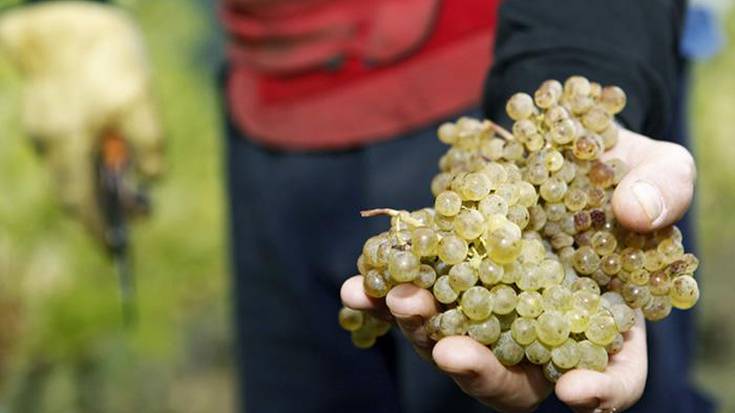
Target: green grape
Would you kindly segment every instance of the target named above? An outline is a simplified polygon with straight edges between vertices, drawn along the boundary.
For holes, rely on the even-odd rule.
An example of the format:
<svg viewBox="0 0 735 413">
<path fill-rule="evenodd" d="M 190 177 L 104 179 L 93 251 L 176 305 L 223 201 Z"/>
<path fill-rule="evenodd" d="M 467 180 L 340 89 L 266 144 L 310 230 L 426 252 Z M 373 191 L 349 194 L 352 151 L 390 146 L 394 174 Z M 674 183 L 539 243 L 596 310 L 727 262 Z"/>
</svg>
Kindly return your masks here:
<svg viewBox="0 0 735 413">
<path fill-rule="evenodd" d="M 602 372 L 606 369 L 608 361 L 608 355 L 604 347 L 593 343 L 587 340 L 583 340 L 578 343 L 577 348 L 580 355 L 580 359 L 576 367 L 579 368 L 594 370 Z"/>
<path fill-rule="evenodd" d="M 433 229 L 425 227 L 420 227 L 413 230 L 411 237 L 412 251 L 417 255 L 421 257 L 435 256 L 438 243 L 438 237 Z"/>
<path fill-rule="evenodd" d="M 566 182 L 556 177 L 552 177 L 547 180 L 540 186 L 539 193 L 544 200 L 548 202 L 553 203 L 561 201 L 566 193 L 568 188 Z"/>
<path fill-rule="evenodd" d="M 514 205 L 518 202 L 519 196 L 519 192 L 518 187 L 514 184 L 510 182 L 507 182 L 500 185 L 496 191 L 496 195 L 497 194 L 507 200 L 509 206 Z"/>
<path fill-rule="evenodd" d="M 444 191 L 437 196 L 435 200 L 435 209 L 437 213 L 446 216 L 453 216 L 459 213 L 460 209 L 462 205 L 462 199 L 456 192 L 452 191 Z"/>
<path fill-rule="evenodd" d="M 600 264 L 600 258 L 590 246 L 581 246 L 576 252 L 573 261 L 574 267 L 577 272 L 586 275 L 591 274 L 599 268 Z"/>
<path fill-rule="evenodd" d="M 448 264 L 457 264 L 461 262 L 466 258 L 468 251 L 468 246 L 465 240 L 454 235 L 450 235 L 442 238 L 439 243 L 438 250 L 438 255 L 441 260 Z"/>
<path fill-rule="evenodd" d="M 634 284 L 630 283 L 625 283 L 622 289 L 621 293 L 624 298 L 629 305 L 634 308 L 640 308 L 647 304 L 651 297 L 650 291 L 648 287 Z"/>
<path fill-rule="evenodd" d="M 578 159 L 585 160 L 590 160 L 598 158 L 602 150 L 600 143 L 598 143 L 594 136 L 586 134 L 578 137 L 574 140 L 572 148 L 574 154 Z"/>
<path fill-rule="evenodd" d="M 451 309 L 443 312 L 440 322 L 440 332 L 445 337 L 457 335 L 464 335 L 467 330 L 468 321 L 464 314 L 458 309 Z"/>
<path fill-rule="evenodd" d="M 537 318 L 536 331 L 538 339 L 543 343 L 552 347 L 561 345 L 568 338 L 570 331 L 569 321 L 564 316 L 561 312 L 555 311 L 546 311 Z"/>
<path fill-rule="evenodd" d="M 527 182 L 517 182 L 516 186 L 518 189 L 519 196 L 518 197 L 518 206 L 526 208 L 533 206 L 537 203 L 538 197 L 535 189 L 533 185 Z"/>
<path fill-rule="evenodd" d="M 462 262 L 455 265 L 449 270 L 449 284 L 454 291 L 461 292 L 466 290 L 475 285 L 478 279 L 478 275 L 476 271 L 469 262 Z"/>
<path fill-rule="evenodd" d="M 540 284 L 541 288 L 548 288 L 560 284 L 564 277 L 564 271 L 563 267 L 559 261 L 552 259 L 545 259 L 539 264 Z"/>
<path fill-rule="evenodd" d="M 438 230 L 443 231 L 452 231 L 454 228 L 454 217 L 449 217 L 439 214 L 437 214 L 434 219 L 434 222 Z"/>
<path fill-rule="evenodd" d="M 491 286 L 497 284 L 502 278 L 504 274 L 504 270 L 503 266 L 499 265 L 488 259 L 483 259 L 479 265 L 477 271 L 480 281 L 487 286 Z"/>
<path fill-rule="evenodd" d="M 670 239 L 664 239 L 658 244 L 657 249 L 661 254 L 663 258 L 666 263 L 670 263 L 678 259 L 682 256 L 684 252 L 682 244 L 679 242 L 674 241 Z"/>
<path fill-rule="evenodd" d="M 612 115 L 616 114 L 622 111 L 626 104 L 626 94 L 622 89 L 616 86 L 607 86 L 602 89 L 600 99 L 600 103 L 605 110 Z"/>
<path fill-rule="evenodd" d="M 492 350 L 498 360 L 503 364 L 507 366 L 517 365 L 523 358 L 525 354 L 524 348 L 513 339 L 509 330 L 501 333 L 499 338 L 496 342 L 492 344 Z"/>
<path fill-rule="evenodd" d="M 575 179 L 576 173 L 576 167 L 574 163 L 569 161 L 565 161 L 561 168 L 552 175 L 558 178 L 569 184 Z"/>
<path fill-rule="evenodd" d="M 452 175 L 446 172 L 442 172 L 436 175 L 435 175 L 431 182 L 431 191 L 434 196 L 438 195 L 442 192 L 449 189 L 450 184 L 452 179 Z"/>
<path fill-rule="evenodd" d="M 605 272 L 600 269 L 598 269 L 598 270 L 591 274 L 590 277 L 592 279 L 601 287 L 607 286 L 611 279 L 611 277 L 605 273 Z"/>
<path fill-rule="evenodd" d="M 543 365 L 543 369 L 542 369 L 544 376 L 549 382 L 556 383 L 561 376 L 567 371 L 556 366 L 555 366 L 553 362 L 548 362 Z"/>
<path fill-rule="evenodd" d="M 450 145 L 456 143 L 459 132 L 458 129 L 454 123 L 450 122 L 444 122 L 438 129 L 438 137 L 442 142 Z"/>
<path fill-rule="evenodd" d="M 492 183 L 489 177 L 482 173 L 470 173 L 464 177 L 464 180 L 462 188 L 462 195 L 465 200 L 478 201 L 488 195 L 491 189 Z"/>
<path fill-rule="evenodd" d="M 634 284 L 641 285 L 645 285 L 649 283 L 650 273 L 644 269 L 638 269 L 633 271 L 627 274 L 628 281 Z"/>
<path fill-rule="evenodd" d="M 518 205 L 513 205 L 509 207 L 507 215 L 508 220 L 513 223 L 517 225 L 520 229 L 524 229 L 528 224 L 530 220 L 530 216 L 527 209 L 525 207 Z"/>
<path fill-rule="evenodd" d="M 517 287 L 524 291 L 529 291 L 538 290 L 541 286 L 541 277 L 539 271 L 538 264 L 527 262 L 522 265 L 522 270 L 516 282 Z"/>
<path fill-rule="evenodd" d="M 565 145 L 573 141 L 578 135 L 580 131 L 575 122 L 570 119 L 561 119 L 561 120 L 553 124 L 550 130 L 550 137 L 553 142 L 560 145 Z"/>
<path fill-rule="evenodd" d="M 513 339 L 519 344 L 523 346 L 531 344 L 536 338 L 536 320 L 531 318 L 518 317 L 513 322 L 510 329 Z"/>
<path fill-rule="evenodd" d="M 559 346 L 552 349 L 551 354 L 552 360 L 555 365 L 563 369 L 570 369 L 576 366 L 580 359 L 580 352 L 578 349 L 576 341 L 570 338 L 565 341 Z"/>
<path fill-rule="evenodd" d="M 566 233 L 562 232 L 552 236 L 550 243 L 555 250 L 559 250 L 566 247 L 571 247 L 574 243 L 574 237 Z"/>
<path fill-rule="evenodd" d="M 528 228 L 532 230 L 537 231 L 541 230 L 547 222 L 547 217 L 545 209 L 539 205 L 534 205 L 529 208 L 529 223 Z"/>
<path fill-rule="evenodd" d="M 614 235 L 607 231 L 596 231 L 590 240 L 591 246 L 597 254 L 605 256 L 614 252 L 617 246 L 617 241 Z"/>
<path fill-rule="evenodd" d="M 611 117 L 609 113 L 605 111 L 606 110 L 599 106 L 594 106 L 588 110 L 582 118 L 582 122 L 585 127 L 594 132 L 599 133 L 607 129 L 611 121 Z"/>
<path fill-rule="evenodd" d="M 546 311 L 555 311 L 564 312 L 573 309 L 573 294 L 569 289 L 560 285 L 554 285 L 544 289 L 542 294 L 543 300 L 543 306 Z"/>
<path fill-rule="evenodd" d="M 570 120 L 570 115 L 568 111 L 565 107 L 560 105 L 556 105 L 549 108 L 545 112 L 543 121 L 546 126 L 550 128 L 564 120 Z"/>
<path fill-rule="evenodd" d="M 442 337 L 440 330 L 442 313 L 439 313 L 432 316 L 426 323 L 424 327 L 427 335 L 429 338 L 435 341 L 439 341 Z"/>
<path fill-rule="evenodd" d="M 469 336 L 484 345 L 489 345 L 497 341 L 501 333 L 501 328 L 498 320 L 495 316 L 491 316 L 483 321 L 470 321 L 467 330 Z"/>
<path fill-rule="evenodd" d="M 433 294 L 439 303 L 448 304 L 455 302 L 458 297 L 458 292 L 454 290 L 451 286 L 449 282 L 449 276 L 445 275 L 441 275 L 436 281 L 433 286 Z"/>
<path fill-rule="evenodd" d="M 389 291 L 391 287 L 383 275 L 379 272 L 375 270 L 371 270 L 364 276 L 363 281 L 363 287 L 366 294 L 372 297 L 379 298 L 384 297 Z"/>
<path fill-rule="evenodd" d="M 591 91 L 591 87 L 590 83 L 588 79 L 582 76 L 571 76 L 564 82 L 563 92 L 565 97 L 568 98 L 574 96 L 588 96 Z"/>
<path fill-rule="evenodd" d="M 543 311 L 543 300 L 541 294 L 535 291 L 522 291 L 518 296 L 517 303 L 515 308 L 517 312 L 521 317 L 534 318 L 538 317 Z"/>
<path fill-rule="evenodd" d="M 585 331 L 585 335 L 588 340 L 598 345 L 605 346 L 613 340 L 618 331 L 615 319 L 611 316 L 604 313 L 598 313 L 590 316 L 588 328 Z"/>
<path fill-rule="evenodd" d="M 426 289 L 432 288 L 437 276 L 435 269 L 429 265 L 425 264 L 421 264 L 419 268 L 419 272 L 417 276 L 412 282 L 417 286 Z"/>
<path fill-rule="evenodd" d="M 604 256 L 601 260 L 600 269 L 610 276 L 618 274 L 622 268 L 622 260 L 618 254 L 613 253 Z"/>
<path fill-rule="evenodd" d="M 577 334 L 582 333 L 588 328 L 589 324 L 589 320 L 590 316 L 588 311 L 579 307 L 575 307 L 564 314 L 567 319 L 568 319 L 570 327 L 570 332 Z"/>
<path fill-rule="evenodd" d="M 572 236 L 577 234 L 576 224 L 574 219 L 574 215 L 568 212 L 559 222 L 560 228 L 564 233 L 568 235 L 572 235 Z"/>
<path fill-rule="evenodd" d="M 537 164 L 532 164 L 527 167 L 525 171 L 525 178 L 530 184 L 537 185 L 541 185 L 549 179 L 549 172 L 545 165 L 539 163 Z"/>
<path fill-rule="evenodd" d="M 533 121 L 529 119 L 522 119 L 515 122 L 512 127 L 512 132 L 515 138 L 522 142 L 527 142 L 530 137 L 538 133 L 538 129 Z"/>
<path fill-rule="evenodd" d="M 475 239 L 481 235 L 485 229 L 485 220 L 482 214 L 475 209 L 464 209 L 454 218 L 454 229 L 457 235 L 467 240 L 471 240 Z"/>
<path fill-rule="evenodd" d="M 367 264 L 377 267 L 382 267 L 386 265 L 387 261 L 382 255 L 381 250 L 386 246 L 390 248 L 387 237 L 379 235 L 371 237 L 364 243 L 362 254 L 365 258 Z"/>
<path fill-rule="evenodd" d="M 467 317 L 472 320 L 483 320 L 487 318 L 492 314 L 493 306 L 492 294 L 484 287 L 480 286 L 475 286 L 466 290 L 462 295 L 460 303 L 462 310 Z"/>
<path fill-rule="evenodd" d="M 601 299 L 600 304 L 603 308 L 610 309 L 613 305 L 618 304 L 625 304 L 625 301 L 621 294 L 618 293 L 618 292 L 610 291 L 601 294 Z"/>
<path fill-rule="evenodd" d="M 393 279 L 398 282 L 410 282 L 414 280 L 418 274 L 419 270 L 420 261 L 412 252 L 406 251 L 394 251 L 390 257 L 388 269 Z"/>
<path fill-rule="evenodd" d="M 644 251 L 644 267 L 647 271 L 652 272 L 660 270 L 664 268 L 665 264 L 664 258 L 661 253 L 654 249 Z"/>
<path fill-rule="evenodd" d="M 376 340 L 376 336 L 370 332 L 363 329 L 359 329 L 351 332 L 351 339 L 354 346 L 360 349 L 367 349 L 373 346 Z"/>
<path fill-rule="evenodd" d="M 492 293 L 494 303 L 493 312 L 496 314 L 503 315 L 511 312 L 515 309 L 518 299 L 516 292 L 509 286 L 500 284 L 494 287 L 489 291 Z"/>
<path fill-rule="evenodd" d="M 355 331 L 361 328 L 364 321 L 363 312 L 358 310 L 351 309 L 344 306 L 339 312 L 338 317 L 339 325 L 344 329 L 348 331 Z"/>
<path fill-rule="evenodd" d="M 517 282 L 522 274 L 523 268 L 521 264 L 517 260 L 503 266 L 503 274 L 499 282 L 506 284 L 511 285 Z"/>
<path fill-rule="evenodd" d="M 525 355 L 527 360 L 532 363 L 537 365 L 541 365 L 546 363 L 551 360 L 551 349 L 543 344 L 537 340 L 535 340 L 525 348 Z"/>
<path fill-rule="evenodd" d="M 580 188 L 572 187 L 566 193 L 564 197 L 563 201 L 566 207 L 569 211 L 576 212 L 582 210 L 587 205 L 588 201 L 588 195 L 586 191 Z"/>
<path fill-rule="evenodd" d="M 570 108 L 573 114 L 578 116 L 583 115 L 587 112 L 592 108 L 594 104 L 594 100 L 589 96 L 580 95 L 576 95 L 571 97 L 567 100 L 567 104 Z"/>
<path fill-rule="evenodd" d="M 507 237 L 511 240 L 519 240 L 522 234 L 520 227 L 510 221 L 503 215 L 496 214 L 486 217 L 486 232 L 485 239 L 488 240 L 494 236 L 503 236 Z"/>
<path fill-rule="evenodd" d="M 600 135 L 602 139 L 605 150 L 608 150 L 612 148 L 617 144 L 619 135 L 619 129 L 617 125 L 613 122 L 609 123 L 607 128 L 600 132 Z M 621 181 L 619 180 L 615 180 L 614 183 L 617 184 Z"/>
<path fill-rule="evenodd" d="M 492 235 L 487 242 L 489 249 L 489 257 L 498 264 L 506 264 L 514 261 L 519 255 L 521 251 L 521 244 L 520 240 L 510 238 L 504 233 L 496 235 L 497 232 Z"/>
<path fill-rule="evenodd" d="M 627 305 L 623 303 L 618 303 L 616 302 L 609 307 L 609 310 L 615 322 L 617 330 L 622 333 L 630 330 L 635 324 L 636 319 L 634 310 Z"/>
<path fill-rule="evenodd" d="M 587 189 L 588 201 L 587 203 L 589 207 L 598 208 L 606 204 L 607 200 L 607 193 L 601 188 L 592 187 Z"/>
<path fill-rule="evenodd" d="M 508 172 L 504 166 L 495 162 L 493 162 L 486 165 L 480 172 L 484 174 L 489 178 L 491 185 L 491 189 L 496 189 L 503 183 L 507 182 L 508 178 Z"/>
<path fill-rule="evenodd" d="M 559 151 L 555 150 L 550 150 L 544 157 L 544 164 L 547 170 L 551 172 L 555 172 L 560 170 L 563 166 L 565 161 L 563 155 Z"/>
<path fill-rule="evenodd" d="M 497 314 L 495 315 L 498 320 L 500 325 L 501 331 L 509 331 L 513 323 L 518 316 L 514 310 L 506 314 Z"/>
<path fill-rule="evenodd" d="M 562 203 L 547 203 L 545 206 L 545 210 L 547 217 L 548 221 L 558 221 L 562 219 L 567 213 L 565 205 Z"/>
<path fill-rule="evenodd" d="M 600 305 L 600 296 L 599 292 L 595 292 L 583 289 L 579 289 L 573 293 L 573 306 L 576 308 L 580 308 L 585 310 L 590 313 L 596 312 Z"/>
<path fill-rule="evenodd" d="M 525 145 L 529 152 L 536 152 L 541 150 L 544 146 L 547 143 L 541 134 L 535 134 L 531 135 L 525 143 Z"/>
<path fill-rule="evenodd" d="M 571 286 L 572 292 L 585 291 L 593 293 L 598 296 L 601 293 L 599 285 L 590 278 L 586 277 L 580 277 L 575 280 Z"/>
<path fill-rule="evenodd" d="M 534 101 L 537 106 L 542 109 L 546 109 L 556 104 L 560 98 L 562 93 L 562 86 L 558 81 L 552 80 L 547 80 L 541 84 L 541 86 L 534 92 Z"/>
<path fill-rule="evenodd" d="M 608 344 L 605 348 L 606 352 L 610 355 L 614 355 L 618 353 L 622 350 L 624 343 L 624 337 L 619 332 L 615 337 L 612 342 Z"/>
<path fill-rule="evenodd" d="M 521 262 L 526 262 L 538 264 L 544 259 L 546 255 L 546 251 L 544 247 L 542 242 L 534 239 L 535 240 L 522 240 L 522 245 L 521 252 L 519 258 Z"/>
<path fill-rule="evenodd" d="M 368 312 L 364 316 L 364 323 L 362 328 L 368 331 L 377 337 L 385 335 L 389 332 L 391 327 L 391 323 L 372 316 Z"/>
<path fill-rule="evenodd" d="M 662 295 L 668 295 L 670 291 L 672 283 L 670 277 L 666 272 L 661 270 L 662 271 L 657 271 L 651 274 L 648 281 L 648 284 L 651 294 L 659 296 Z"/>
<path fill-rule="evenodd" d="M 625 248 L 621 253 L 621 260 L 623 269 L 629 272 L 639 269 L 643 268 L 644 260 L 644 256 L 643 252 L 639 249 L 633 248 Z"/>
<path fill-rule="evenodd" d="M 363 275 L 367 274 L 368 271 L 372 269 L 370 265 L 367 262 L 365 257 L 362 253 L 358 258 L 357 262 L 356 263 L 356 267 L 358 268 L 358 272 Z"/>
<path fill-rule="evenodd" d="M 517 141 L 510 141 L 506 143 L 506 144 L 503 150 L 503 157 L 507 160 L 513 161 L 517 161 L 523 158 L 524 152 L 525 150 L 523 144 Z"/>
<path fill-rule="evenodd" d="M 688 275 L 684 275 L 676 278 L 673 281 L 670 292 L 671 302 L 674 307 L 685 310 L 690 308 L 699 300 L 699 289 L 696 280 L 692 277 Z"/>
<path fill-rule="evenodd" d="M 652 296 L 650 301 L 645 305 L 643 306 L 642 311 L 646 319 L 653 321 L 661 320 L 665 318 L 670 314 L 672 307 L 672 301 L 670 297 L 665 295 L 661 296 Z"/>
<path fill-rule="evenodd" d="M 481 200 L 478 204 L 478 210 L 486 217 L 494 215 L 501 215 L 503 216 L 507 214 L 509 208 L 508 203 L 506 199 L 496 194 L 492 194 Z"/>
<path fill-rule="evenodd" d="M 535 109 L 533 99 L 528 94 L 522 93 L 515 93 L 508 101 L 506 107 L 506 112 L 510 118 L 516 121 L 530 117 L 534 113 Z"/>
</svg>

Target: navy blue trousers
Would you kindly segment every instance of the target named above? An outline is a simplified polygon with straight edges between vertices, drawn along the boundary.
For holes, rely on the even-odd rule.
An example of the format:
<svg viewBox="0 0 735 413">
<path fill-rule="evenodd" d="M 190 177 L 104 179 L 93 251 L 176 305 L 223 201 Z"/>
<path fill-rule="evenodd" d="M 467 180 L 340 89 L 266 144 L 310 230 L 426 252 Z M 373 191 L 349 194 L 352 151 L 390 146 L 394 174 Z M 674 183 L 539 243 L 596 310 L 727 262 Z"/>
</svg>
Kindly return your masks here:
<svg viewBox="0 0 735 413">
<path fill-rule="evenodd" d="M 462 393 L 452 381 L 418 358 L 402 338 L 395 333 L 380 339 L 377 346 L 369 350 L 354 349 L 347 334 L 336 325 L 341 282 L 356 273 L 355 263 L 364 240 L 388 227 L 387 218 L 362 219 L 357 211 L 377 207 L 416 209 L 432 204 L 429 182 L 437 170 L 437 159 L 447 149 L 435 138 L 436 123 L 389 141 L 350 151 L 307 153 L 272 151 L 252 143 L 228 121 L 226 151 L 231 226 L 235 314 L 242 411 L 249 413 L 333 412 L 408 413 L 484 412 L 491 411 Z M 712 409 L 690 386 L 689 377 L 694 329 L 690 313 L 675 310 L 667 320 L 649 324 L 649 378 L 643 398 L 631 412 L 706 412 Z M 539 410 L 546 412 L 568 412 L 552 395 Z"/>
</svg>

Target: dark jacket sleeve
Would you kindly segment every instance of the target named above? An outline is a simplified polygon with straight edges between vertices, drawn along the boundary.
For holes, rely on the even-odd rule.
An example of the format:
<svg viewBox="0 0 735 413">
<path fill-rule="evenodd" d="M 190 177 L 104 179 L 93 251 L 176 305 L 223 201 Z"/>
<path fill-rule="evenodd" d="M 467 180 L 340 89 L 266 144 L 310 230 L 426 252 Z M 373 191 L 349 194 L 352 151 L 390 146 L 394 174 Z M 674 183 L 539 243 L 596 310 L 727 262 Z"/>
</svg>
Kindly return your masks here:
<svg viewBox="0 0 735 413">
<path fill-rule="evenodd" d="M 612 84 L 622 87 L 627 93 L 628 105 L 618 118 L 629 128 L 652 136 L 660 135 L 669 122 L 681 64 L 678 49 L 684 10 L 684 0 L 506 0 L 501 4 L 495 47 L 495 60 L 486 83 L 484 101 L 486 115 L 503 123 L 509 123 L 504 108 L 507 97 L 518 91 L 532 93 L 543 80 L 553 78 L 562 81 L 571 75 L 578 74 L 605 85 Z"/>
</svg>

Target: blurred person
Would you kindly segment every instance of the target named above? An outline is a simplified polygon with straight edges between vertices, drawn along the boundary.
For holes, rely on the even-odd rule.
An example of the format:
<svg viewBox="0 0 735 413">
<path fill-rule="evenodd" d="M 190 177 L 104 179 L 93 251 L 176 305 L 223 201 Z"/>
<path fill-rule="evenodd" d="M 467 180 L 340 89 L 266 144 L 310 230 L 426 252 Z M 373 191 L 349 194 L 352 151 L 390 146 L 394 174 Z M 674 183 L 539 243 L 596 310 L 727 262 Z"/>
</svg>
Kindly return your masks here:
<svg viewBox="0 0 735 413">
<path fill-rule="evenodd" d="M 448 338 L 434 345 L 423 338 L 417 322 L 432 313 L 432 302 L 410 287 L 397 289 L 388 296 L 387 307 L 418 351 L 432 356 L 438 369 L 421 359 L 399 333 L 383 338 L 373 350 L 357 350 L 336 323 L 340 287 L 354 268 L 363 240 L 382 229 L 381 222 L 362 220 L 356 212 L 367 207 L 393 206 L 414 210 L 432 203 L 428 185 L 444 147 L 434 137 L 439 123 L 463 114 L 475 115 L 484 89 L 484 114 L 492 119 L 505 121 L 504 102 L 514 91 L 532 91 L 542 80 L 580 74 L 604 84 L 618 84 L 628 92 L 628 106 L 620 119 L 629 130 L 683 142 L 679 73 L 682 63 L 677 53 L 684 1 L 505 1 L 498 14 L 498 2 L 473 0 L 387 0 L 367 2 L 344 0 L 267 1 L 230 0 L 221 4 L 220 17 L 229 35 L 228 62 L 221 83 L 227 116 L 227 154 L 238 359 L 243 412 L 392 412 L 487 411 L 487 405 L 502 411 L 528 411 L 540 405 L 540 411 L 619 411 L 634 405 L 632 411 L 705 412 L 712 408 L 691 386 L 688 375 L 693 330 L 690 315 L 676 312 L 665 321 L 646 327 L 640 320 L 619 360 L 605 374 L 583 371 L 570 373 L 553 388 L 537 375 L 503 367 L 486 348 L 460 338 Z M 690 154 L 680 146 L 624 131 L 616 152 L 635 166 L 613 198 L 619 221 L 637 230 L 650 230 L 672 223 L 686 211 L 693 193 L 694 167 Z M 35 88 L 59 100 L 76 92 L 36 62 L 60 49 L 62 44 L 96 37 L 102 28 L 82 21 L 80 9 L 66 15 L 61 9 L 87 7 L 74 2 L 30 9 L 24 17 L 0 23 L 0 41 L 28 75 L 26 102 L 33 102 Z M 50 164 L 62 171 L 77 168 L 70 182 L 88 180 L 91 150 L 100 131 L 109 125 L 130 125 L 138 122 L 75 122 L 70 131 L 88 130 L 96 133 L 50 133 L 26 119 L 28 132 L 40 142 L 56 142 L 50 149 L 81 144 L 76 154 Z M 120 106 L 141 108 L 148 128 L 140 148 L 135 133 L 127 134 L 144 166 L 147 153 L 153 154 L 149 174 L 159 171 L 160 140 L 146 93 L 138 93 L 140 105 Z M 106 66 L 84 67 L 86 48 L 73 55 L 67 77 L 78 71 L 93 77 L 112 74 L 89 90 L 114 84 L 124 73 L 108 72 Z M 351 307 L 385 311 L 384 303 L 369 300 L 361 293 L 359 279 L 351 278 L 342 288 L 342 299 Z M 89 31 L 77 38 L 44 36 L 43 12 L 52 14 L 53 24 Z M 85 186 L 64 197 L 77 210 L 94 217 L 95 206 Z M 51 119 L 66 107 L 37 100 L 48 107 Z M 485 83 L 492 41 L 496 42 L 493 68 Z M 80 119 L 98 119 L 91 100 L 82 99 L 93 114 Z M 108 8 L 95 8 L 100 15 L 121 16 Z M 127 24 L 124 39 L 138 38 Z M 110 110 L 101 118 L 112 119 L 121 111 Z M 109 45 L 133 49 L 135 42 Z M 32 50 L 23 61 L 23 46 Z M 73 80 L 84 85 L 85 75 Z M 86 219 L 93 230 L 95 219 Z"/>
</svg>

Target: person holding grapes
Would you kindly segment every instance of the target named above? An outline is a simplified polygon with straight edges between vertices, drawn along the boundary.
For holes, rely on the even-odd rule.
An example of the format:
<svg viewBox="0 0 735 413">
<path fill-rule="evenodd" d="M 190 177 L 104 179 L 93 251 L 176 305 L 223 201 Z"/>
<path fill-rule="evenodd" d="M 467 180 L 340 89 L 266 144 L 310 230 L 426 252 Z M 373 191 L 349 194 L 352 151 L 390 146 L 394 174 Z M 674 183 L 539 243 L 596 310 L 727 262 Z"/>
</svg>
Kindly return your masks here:
<svg viewBox="0 0 735 413">
<path fill-rule="evenodd" d="M 683 216 L 692 199 L 695 171 L 691 155 L 684 147 L 681 74 L 683 65 L 678 49 L 684 1 L 534 1 L 384 0 L 380 1 L 316 0 L 297 1 L 227 0 L 220 5 L 220 19 L 229 35 L 228 64 L 221 83 L 227 116 L 227 168 L 234 270 L 235 323 L 244 412 L 377 412 L 502 411 L 588 411 L 707 412 L 711 407 L 689 383 L 693 327 L 691 316 L 677 312 L 664 322 L 646 327 L 640 315 L 623 348 L 604 373 L 579 370 L 563 376 L 554 388 L 534 371 L 503 367 L 488 349 L 463 337 L 449 337 L 435 343 L 427 338 L 422 323 L 436 311 L 432 296 L 408 285 L 393 289 L 384 301 L 365 296 L 359 278 L 350 278 L 363 240 L 380 229 L 377 222 L 360 220 L 357 210 L 388 205 L 414 210 L 432 202 L 426 188 L 443 148 L 434 137 L 436 126 L 461 114 L 480 114 L 479 100 L 485 117 L 506 125 L 505 100 L 516 91 L 532 92 L 541 81 L 581 74 L 597 82 L 621 86 L 629 95 L 615 154 L 633 167 L 612 198 L 618 221 L 633 230 L 650 231 L 667 226 Z M 63 200 L 96 232 L 99 214 L 87 181 L 95 135 L 103 120 L 120 126 L 130 138 L 143 174 L 154 175 L 160 170 L 160 138 L 146 88 L 146 75 L 134 42 L 111 43 L 133 52 L 125 67 L 134 93 L 121 100 L 107 99 L 106 87 L 118 80 L 89 83 L 97 77 L 51 76 L 48 69 L 69 56 L 54 53 L 56 42 L 92 38 L 110 11 L 69 2 L 18 11 L 0 23 L 0 45 L 27 74 L 27 106 L 37 113 L 68 113 L 68 99 L 48 99 L 75 92 L 73 88 L 56 86 L 70 80 L 88 86 L 89 93 L 76 99 L 77 115 L 49 126 L 27 117 L 27 129 L 42 146 L 58 180 Z M 369 351 L 356 350 L 334 321 L 341 289 L 344 304 L 395 320 L 410 343 L 398 335 L 388 336 Z M 68 39 L 44 36 L 39 20 L 77 28 Z M 102 53 L 93 72 L 102 77 L 105 66 L 121 63 Z M 78 48 L 73 67 L 83 67 L 90 49 Z M 110 39 L 134 37 L 129 21 Z M 26 51 L 29 39 L 47 47 Z M 90 17 L 87 24 L 78 25 L 81 15 Z M 650 139 L 667 137 L 680 144 Z"/>
</svg>

